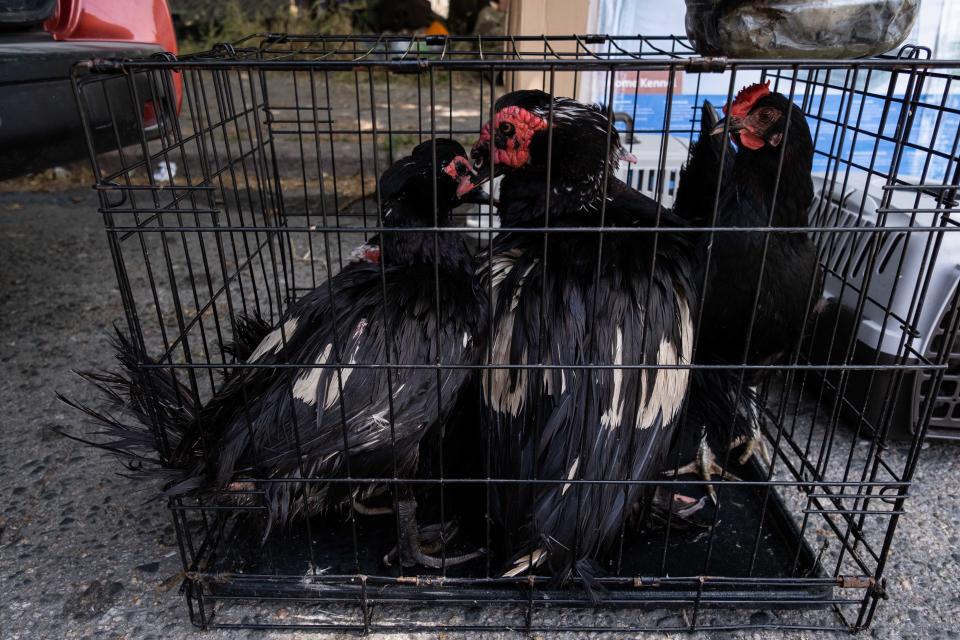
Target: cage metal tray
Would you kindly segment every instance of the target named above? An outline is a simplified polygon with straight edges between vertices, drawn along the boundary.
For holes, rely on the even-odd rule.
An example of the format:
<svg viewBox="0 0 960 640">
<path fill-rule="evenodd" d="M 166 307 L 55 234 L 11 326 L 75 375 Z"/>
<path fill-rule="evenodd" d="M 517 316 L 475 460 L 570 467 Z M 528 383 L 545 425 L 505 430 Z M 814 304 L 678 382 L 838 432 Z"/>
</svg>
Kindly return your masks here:
<svg viewBox="0 0 960 640">
<path fill-rule="evenodd" d="M 673 520 L 626 531 L 619 570 L 611 566 L 610 575 L 599 580 L 608 591 L 601 596 L 604 605 L 631 606 L 658 606 L 667 602 L 746 607 L 752 603 L 781 606 L 829 606 L 834 588 L 780 496 L 771 487 L 753 483 L 766 481 L 766 474 L 754 460 L 742 467 L 732 461 L 730 470 L 745 481 L 716 483 L 720 500 L 719 515 L 711 506 L 698 514 L 697 523 L 680 526 Z M 341 513 L 311 520 L 312 546 L 305 526 L 271 536 L 263 543 L 260 521 L 244 519 L 225 529 L 211 552 L 204 577 L 205 594 L 215 599 L 280 598 L 313 601 L 422 602 L 528 603 L 533 600 L 553 606 L 594 605 L 583 589 L 576 586 L 565 589 L 550 588 L 546 578 L 496 578 L 507 559 L 494 554 L 441 572 L 419 567 L 401 572 L 398 566 L 388 567 L 381 562 L 396 540 L 396 524 L 392 516 L 355 517 L 357 549 L 354 553 L 352 525 Z M 448 556 L 481 547 L 486 535 L 481 519 L 471 519 L 468 512 L 483 512 L 482 496 L 465 489 L 460 497 L 455 484 L 447 486 L 455 517 L 461 519 L 459 535 L 447 548 Z M 437 500 L 422 500 L 420 512 L 422 522 L 439 521 Z M 692 497 L 704 496 L 704 485 L 680 483 L 676 490 Z M 694 450 L 694 442 L 683 442 L 683 453 Z M 716 576 L 706 580 L 693 576 Z M 711 544 L 710 525 L 715 529 Z M 751 576 L 764 576 L 751 583 Z"/>
</svg>

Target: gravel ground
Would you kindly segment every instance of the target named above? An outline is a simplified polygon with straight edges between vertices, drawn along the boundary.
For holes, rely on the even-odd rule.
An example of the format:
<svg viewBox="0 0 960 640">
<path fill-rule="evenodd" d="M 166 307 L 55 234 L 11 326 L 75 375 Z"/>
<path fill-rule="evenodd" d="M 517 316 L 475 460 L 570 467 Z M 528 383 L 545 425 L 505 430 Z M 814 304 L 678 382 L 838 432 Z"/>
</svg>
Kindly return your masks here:
<svg viewBox="0 0 960 640">
<path fill-rule="evenodd" d="M 107 338 L 112 323 L 122 319 L 122 308 L 95 195 L 87 188 L 43 193 L 30 190 L 43 184 L 28 181 L 16 184 L 16 192 L 0 194 L 0 318 L 4 332 L 0 346 L 0 402 L 5 409 L 0 427 L 0 498 L 0 637 L 5 639 L 66 638 L 192 638 L 199 634 L 190 624 L 179 587 L 181 566 L 171 519 L 164 508 L 119 474 L 115 461 L 51 434 L 47 425 L 77 426 L 77 415 L 55 398 L 57 391 L 84 402 L 96 401 L 90 389 L 69 371 L 74 367 L 103 368 L 113 364 Z M 906 515 L 900 523 L 887 566 L 889 600 L 881 603 L 873 626 L 865 635 L 881 638 L 957 638 L 956 620 L 960 618 L 960 552 L 956 551 L 960 540 L 960 459 L 955 445 L 926 445 Z M 792 613 L 782 618 L 778 612 L 752 611 L 706 615 L 707 622 L 801 620 L 814 624 L 834 615 L 829 612 Z M 618 618 L 650 626 L 681 625 L 687 612 L 633 611 Z M 211 631 L 202 638 L 298 638 L 339 636 L 294 632 Z M 903 468 L 907 446 L 894 442 L 884 455 L 894 469 Z M 836 434 L 837 451 L 861 451 L 842 427 Z M 709 637 L 768 638 L 772 632 L 717 632 Z M 288 140 L 278 148 L 281 161 L 298 158 L 294 143 Z M 775 637 L 806 638 L 825 634 L 780 631 Z M 473 123 L 473 114 L 457 112 L 457 126 Z M 452 638 L 457 634 L 423 633 L 412 638 Z M 344 176 L 357 169 L 344 158 L 339 169 Z M 659 633 L 657 637 L 691 638 L 703 635 Z M 353 109 L 347 101 L 334 107 L 347 116 Z M 307 247 L 297 246 L 298 255 L 306 266 Z M 323 263 L 313 247 L 310 266 Z M 431 612 L 419 609 L 420 619 Z"/>
</svg>

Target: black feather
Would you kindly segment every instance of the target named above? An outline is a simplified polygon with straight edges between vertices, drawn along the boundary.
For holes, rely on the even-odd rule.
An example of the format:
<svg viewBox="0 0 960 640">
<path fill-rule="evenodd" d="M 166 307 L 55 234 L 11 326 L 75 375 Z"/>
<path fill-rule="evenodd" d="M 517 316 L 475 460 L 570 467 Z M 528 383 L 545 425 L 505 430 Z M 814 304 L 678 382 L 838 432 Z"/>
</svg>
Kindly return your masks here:
<svg viewBox="0 0 960 640">
<path fill-rule="evenodd" d="M 202 452 L 185 444 L 194 430 L 196 407 L 191 391 L 172 376 L 169 369 L 146 367 L 157 363 L 145 355 L 140 348 L 117 329 L 112 341 L 120 367 L 120 373 L 91 371 L 77 371 L 79 375 L 97 389 L 105 400 L 104 409 L 95 409 L 85 404 L 58 394 L 60 400 L 83 413 L 96 429 L 83 438 L 61 428 L 54 429 L 60 434 L 117 455 L 133 475 L 139 478 L 160 480 L 164 491 L 186 479 L 202 462 Z"/>
<path fill-rule="evenodd" d="M 722 136 L 710 134 L 720 121 L 719 115 L 711 103 L 705 100 L 701 109 L 700 130 L 699 137 L 692 147 L 689 160 L 680 172 L 679 185 L 673 205 L 673 212 L 693 226 L 709 226 L 712 222 L 715 201 L 718 193 L 717 186 L 730 178 L 736 150 L 730 143 L 724 144 Z"/>
<path fill-rule="evenodd" d="M 234 358 L 238 362 L 245 362 L 256 348 L 273 328 L 273 327 L 255 311 L 252 315 L 237 315 L 233 340 L 223 345 L 223 353 Z"/>
<path fill-rule="evenodd" d="M 697 279 L 706 281 L 696 353 L 697 363 L 771 365 L 782 362 L 798 345 L 810 304 L 818 298 L 820 276 L 815 247 L 807 232 L 716 232 L 712 244 L 707 233 L 699 239 L 696 253 Z M 752 109 L 774 107 L 784 115 L 767 133 L 768 138 L 786 133 L 781 146 L 766 144 L 759 149 L 727 147 L 723 172 L 718 171 L 723 136 L 709 136 L 710 119 L 705 106 L 702 131 L 682 176 L 675 212 L 696 225 L 727 227 L 806 227 L 814 190 L 811 178 L 813 143 L 803 112 L 780 94 L 773 93 L 758 100 Z M 706 372 L 694 379 L 690 411 L 705 426 L 712 449 L 724 453 L 734 438 L 750 435 L 751 419 L 741 413 L 743 404 L 760 402 L 752 388 L 769 378 L 767 371 L 749 370 L 732 382 L 730 371 Z M 720 186 L 716 219 L 711 221 L 718 179 Z M 784 155 L 778 186 L 778 171 L 781 149 Z M 712 410 L 718 418 L 708 418 Z"/>
</svg>

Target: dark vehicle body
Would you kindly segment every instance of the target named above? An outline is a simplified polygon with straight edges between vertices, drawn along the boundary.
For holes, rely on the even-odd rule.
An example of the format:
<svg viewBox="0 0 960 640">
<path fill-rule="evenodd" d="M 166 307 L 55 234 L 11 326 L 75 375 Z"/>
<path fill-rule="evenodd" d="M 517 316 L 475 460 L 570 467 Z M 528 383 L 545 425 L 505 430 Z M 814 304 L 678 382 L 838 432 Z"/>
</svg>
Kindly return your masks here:
<svg viewBox="0 0 960 640">
<path fill-rule="evenodd" d="M 0 3 L 0 180 L 13 177 L 82 158 L 87 152 L 70 79 L 71 70 L 79 62 L 95 59 L 136 58 L 178 51 L 167 0 L 5 0 Z M 91 115 L 97 146 L 105 149 L 137 140 L 142 129 L 148 133 L 157 128 L 158 119 L 179 109 L 180 87 L 178 77 L 170 87 L 135 87 L 133 82 L 106 83 Z M 110 112 L 140 115 L 119 122 L 110 118 Z M 138 110 L 129 109 L 133 100 L 139 103 Z"/>
</svg>

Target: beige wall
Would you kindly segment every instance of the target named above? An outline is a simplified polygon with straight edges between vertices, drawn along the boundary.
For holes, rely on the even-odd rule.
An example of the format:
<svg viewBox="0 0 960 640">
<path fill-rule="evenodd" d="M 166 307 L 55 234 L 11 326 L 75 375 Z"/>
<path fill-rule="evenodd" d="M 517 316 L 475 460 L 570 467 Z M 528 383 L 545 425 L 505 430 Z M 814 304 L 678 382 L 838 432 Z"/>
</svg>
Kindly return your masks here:
<svg viewBox="0 0 960 640">
<path fill-rule="evenodd" d="M 506 7 L 509 13 L 508 27 L 510 35 L 568 35 L 588 33 L 590 16 L 590 0 L 509 0 Z M 512 89 L 527 89 L 532 88 L 549 90 L 549 76 L 545 81 L 543 72 L 520 72 L 507 79 L 507 86 Z M 572 73 L 558 74 L 554 81 L 554 93 L 558 95 L 573 96 L 574 78 Z M 521 51 L 530 51 L 542 55 L 544 45 L 535 43 L 527 43 L 526 48 L 518 46 Z M 576 42 L 571 42 L 560 45 L 552 45 L 555 51 L 576 51 Z"/>
</svg>

